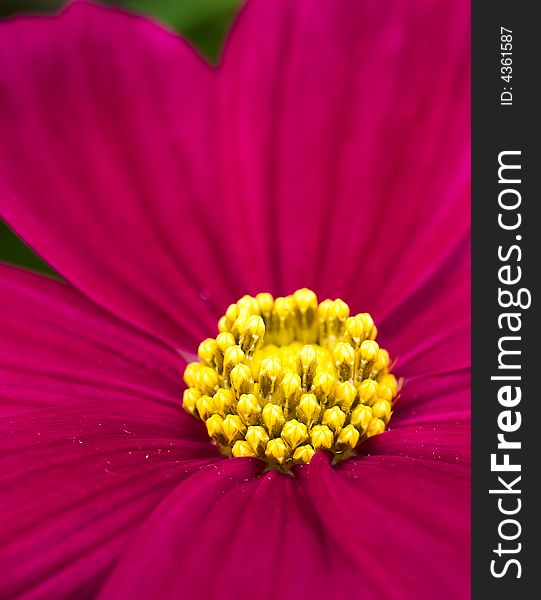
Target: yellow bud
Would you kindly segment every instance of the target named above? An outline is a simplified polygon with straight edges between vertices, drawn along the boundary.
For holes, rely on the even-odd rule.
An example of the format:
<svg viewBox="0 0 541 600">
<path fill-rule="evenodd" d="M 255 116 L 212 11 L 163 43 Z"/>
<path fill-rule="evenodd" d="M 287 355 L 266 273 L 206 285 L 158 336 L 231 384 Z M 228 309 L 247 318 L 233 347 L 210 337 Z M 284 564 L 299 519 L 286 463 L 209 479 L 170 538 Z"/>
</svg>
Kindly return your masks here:
<svg viewBox="0 0 541 600">
<path fill-rule="evenodd" d="M 262 360 L 259 371 L 259 388 L 262 396 L 265 400 L 270 396 L 275 393 L 283 379 L 284 375 L 284 371 L 280 359 L 275 356 L 271 356 Z"/>
<path fill-rule="evenodd" d="M 261 316 L 251 316 L 244 322 L 240 329 L 240 339 L 239 344 L 247 356 L 251 356 L 263 343 L 265 332 L 265 327 L 264 322 Z"/>
<path fill-rule="evenodd" d="M 316 450 L 324 449 L 328 450 L 333 446 L 334 440 L 334 436 L 331 430 L 327 426 L 323 425 L 317 425 L 311 428 L 310 434 L 310 438 L 312 446 Z"/>
<path fill-rule="evenodd" d="M 295 337 L 295 324 L 294 303 L 291 297 L 280 297 L 275 299 L 272 317 L 272 322 L 273 338 L 279 346 L 283 346 L 292 342 Z"/>
<path fill-rule="evenodd" d="M 269 319 L 274 305 L 274 301 L 273 296 L 269 293 L 259 293 L 255 297 L 260 313 L 265 319 Z"/>
<path fill-rule="evenodd" d="M 308 432 L 305 424 L 294 419 L 286 422 L 282 429 L 281 436 L 293 450 L 295 448 L 300 444 L 304 443 L 308 438 Z"/>
<path fill-rule="evenodd" d="M 310 343 L 302 347 L 298 355 L 297 362 L 297 372 L 301 379 L 302 390 L 307 391 L 311 388 L 317 367 L 317 355 L 315 349 Z"/>
<path fill-rule="evenodd" d="M 365 333 L 366 339 L 373 340 L 376 338 L 377 332 L 374 323 L 373 319 L 369 313 L 360 313 L 355 316 L 361 321 Z"/>
<path fill-rule="evenodd" d="M 235 457 L 254 457 L 256 456 L 249 444 L 243 440 L 237 440 L 233 446 L 232 451 L 232 455 Z"/>
<path fill-rule="evenodd" d="M 235 339 L 233 335 L 229 332 L 223 332 L 218 334 L 216 338 L 216 346 L 214 355 L 214 359 L 218 373 L 221 374 L 223 373 L 224 360 L 224 355 L 227 349 L 235 345 Z"/>
<path fill-rule="evenodd" d="M 293 297 L 298 309 L 303 313 L 308 311 L 311 309 L 316 310 L 318 305 L 317 298 L 316 294 L 311 290 L 307 288 L 302 288 L 293 293 Z"/>
<path fill-rule="evenodd" d="M 239 345 L 234 345 L 229 347 L 225 350 L 224 359 L 224 371 L 223 373 L 226 380 L 230 380 L 230 375 L 233 368 L 244 361 L 245 355 Z"/>
<path fill-rule="evenodd" d="M 392 407 L 390 402 L 386 400 L 378 400 L 373 404 L 372 408 L 373 416 L 380 419 L 386 423 L 388 423 L 391 417 Z"/>
<path fill-rule="evenodd" d="M 219 380 L 217 372 L 213 369 L 209 367 L 202 367 L 199 371 L 196 376 L 196 383 L 195 387 L 202 391 L 203 394 L 213 395 L 218 388 L 219 384 Z"/>
<path fill-rule="evenodd" d="M 197 376 L 199 372 L 203 367 L 199 362 L 192 362 L 187 365 L 184 372 L 183 377 L 184 381 L 188 387 L 196 387 L 197 380 Z"/>
<path fill-rule="evenodd" d="M 272 439 L 268 442 L 265 453 L 268 458 L 276 462 L 281 465 L 289 458 L 290 454 L 290 450 L 286 443 L 280 438 Z"/>
<path fill-rule="evenodd" d="M 293 456 L 294 461 L 305 464 L 309 463 L 315 452 L 314 448 L 309 444 L 299 446 L 299 447 L 295 449 Z"/>
<path fill-rule="evenodd" d="M 211 338 L 207 338 L 200 343 L 198 349 L 198 355 L 201 362 L 203 364 L 210 367 L 214 367 L 215 361 L 214 362 L 215 352 L 217 347 L 215 339 Z"/>
<path fill-rule="evenodd" d="M 221 332 L 226 332 L 228 331 L 227 322 L 225 315 L 221 317 L 218 322 L 218 331 Z"/>
<path fill-rule="evenodd" d="M 361 404 L 352 411 L 350 421 L 352 425 L 356 428 L 362 433 L 366 432 L 372 420 L 372 411 L 371 407 L 363 404 Z"/>
<path fill-rule="evenodd" d="M 338 379 L 343 382 L 346 381 L 351 381 L 353 377 L 355 362 L 355 352 L 353 348 L 350 344 L 342 342 L 338 342 L 333 351 L 333 358 L 335 363 Z"/>
<path fill-rule="evenodd" d="M 206 421 L 212 414 L 216 412 L 213 400 L 210 396 L 206 395 L 202 395 L 197 399 L 196 404 L 196 408 L 198 413 L 201 420 Z"/>
<path fill-rule="evenodd" d="M 385 430 L 385 423 L 381 419 L 373 418 L 370 423 L 367 429 L 366 436 L 368 438 L 381 433 Z"/>
<path fill-rule="evenodd" d="M 321 408 L 315 395 L 311 393 L 306 393 L 301 396 L 299 403 L 296 408 L 296 414 L 297 418 L 309 427 L 318 420 Z"/>
<path fill-rule="evenodd" d="M 194 416 L 196 415 L 196 401 L 201 397 L 201 392 L 195 388 L 186 388 L 183 393 L 183 407 L 185 411 Z"/>
<path fill-rule="evenodd" d="M 259 422 L 259 416 L 261 412 L 261 408 L 255 394 L 242 394 L 237 405 L 237 412 L 238 414 L 246 425 L 254 425 Z"/>
<path fill-rule="evenodd" d="M 265 405 L 262 411 L 262 420 L 266 427 L 270 437 L 277 437 L 280 433 L 285 421 L 282 408 L 281 406 L 269 403 L 270 404 Z"/>
<path fill-rule="evenodd" d="M 354 449 L 359 441 L 360 435 L 358 430 L 354 426 L 350 424 L 343 428 L 340 432 L 337 439 L 337 447 L 344 450 L 349 449 Z"/>
<path fill-rule="evenodd" d="M 345 330 L 345 340 L 350 343 L 354 350 L 358 349 L 360 345 L 367 337 L 363 325 L 362 320 L 357 317 L 351 317 L 346 320 L 344 328 Z"/>
<path fill-rule="evenodd" d="M 347 414 L 354 402 L 357 395 L 357 390 L 351 382 L 347 381 L 338 384 L 336 389 L 335 396 L 335 405 L 337 406 Z"/>
<path fill-rule="evenodd" d="M 249 295 L 245 295 L 237 301 L 237 305 L 240 309 L 244 309 L 248 315 L 259 315 L 259 306 L 257 300 L 253 297 Z"/>
<path fill-rule="evenodd" d="M 214 395 L 213 399 L 216 411 L 224 416 L 228 413 L 235 413 L 236 407 L 237 402 L 234 393 L 229 389 L 219 388 Z"/>
<path fill-rule="evenodd" d="M 264 451 L 269 440 L 269 436 L 266 430 L 261 426 L 249 426 L 245 436 L 246 440 L 250 445 L 252 449 L 256 455 L 262 455 Z"/>
<path fill-rule="evenodd" d="M 328 318 L 334 319 L 336 322 L 343 323 L 346 321 L 350 314 L 349 306 L 344 301 L 340 299 L 336 299 L 329 309 Z"/>
<path fill-rule="evenodd" d="M 212 414 L 205 422 L 208 434 L 210 437 L 219 443 L 226 443 L 226 438 L 224 434 L 223 423 L 223 418 L 217 414 Z"/>
<path fill-rule="evenodd" d="M 377 395 L 377 399 L 392 402 L 394 398 L 393 388 L 387 384 L 378 384 Z"/>
<path fill-rule="evenodd" d="M 239 307 L 235 304 L 231 304 L 227 309 L 225 315 L 224 314 L 227 331 L 231 331 L 232 326 L 237 318 L 239 311 Z"/>
<path fill-rule="evenodd" d="M 327 321 L 329 314 L 329 310 L 333 305 L 333 301 L 329 299 L 324 299 L 318 306 L 318 315 L 321 322 L 323 322 Z"/>
<path fill-rule="evenodd" d="M 360 369 L 365 374 L 371 367 L 376 357 L 379 350 L 379 346 L 376 341 L 370 340 L 365 340 L 361 345 L 359 349 Z"/>
<path fill-rule="evenodd" d="M 333 432 L 333 433 L 337 434 L 343 426 L 346 418 L 346 414 L 337 406 L 335 406 L 324 411 L 322 419 L 322 424 L 328 426 Z"/>
<path fill-rule="evenodd" d="M 223 430 L 226 438 L 229 444 L 231 444 L 235 441 L 241 439 L 246 431 L 246 428 L 240 417 L 238 415 L 234 415 L 228 414 L 223 422 Z"/>
<path fill-rule="evenodd" d="M 240 309 L 239 314 L 237 318 L 234 322 L 231 328 L 231 332 L 234 336 L 237 343 L 240 345 L 241 332 L 246 325 L 250 316 L 244 309 Z"/>
<path fill-rule="evenodd" d="M 321 405 L 326 405 L 336 388 L 337 382 L 336 378 L 330 373 L 326 371 L 318 371 L 314 378 L 311 391 L 316 397 Z"/>
<path fill-rule="evenodd" d="M 248 394 L 253 392 L 254 384 L 250 367 L 247 365 L 242 363 L 237 365 L 231 370 L 230 377 L 231 386 L 238 398 L 243 394 Z"/>
<path fill-rule="evenodd" d="M 375 376 L 382 372 L 388 371 L 389 363 L 390 359 L 387 350 L 379 348 L 373 363 L 372 370 L 372 375 Z"/>
<path fill-rule="evenodd" d="M 390 373 L 385 373 L 377 376 L 377 381 L 380 389 L 383 388 L 389 388 L 391 391 L 391 399 L 397 394 L 398 390 L 398 384 L 395 376 Z"/>
<path fill-rule="evenodd" d="M 293 298 L 289 296 L 285 297 L 279 297 L 275 299 L 274 308 L 274 312 L 276 316 L 280 319 L 288 318 L 293 316 L 294 306 Z"/>
<path fill-rule="evenodd" d="M 287 408 L 286 413 L 295 409 L 301 396 L 302 391 L 301 386 L 301 378 L 296 374 L 289 371 L 284 374 L 284 376 L 280 388 L 283 400 L 284 409 Z"/>
<path fill-rule="evenodd" d="M 370 405 L 374 403 L 377 397 L 378 391 L 378 385 L 375 381 L 370 379 L 366 379 L 361 382 L 358 389 L 360 402 L 363 404 L 367 404 Z"/>
<path fill-rule="evenodd" d="M 216 338 L 217 349 L 223 354 L 225 354 L 226 350 L 230 347 L 235 345 L 235 340 L 233 334 L 230 332 L 223 332 L 218 334 Z"/>
<path fill-rule="evenodd" d="M 316 342 L 318 333 L 318 327 L 316 318 L 318 305 L 316 293 L 306 288 L 303 288 L 296 291 L 293 295 L 296 307 L 297 333 L 297 339 L 304 343 L 312 343 Z"/>
</svg>

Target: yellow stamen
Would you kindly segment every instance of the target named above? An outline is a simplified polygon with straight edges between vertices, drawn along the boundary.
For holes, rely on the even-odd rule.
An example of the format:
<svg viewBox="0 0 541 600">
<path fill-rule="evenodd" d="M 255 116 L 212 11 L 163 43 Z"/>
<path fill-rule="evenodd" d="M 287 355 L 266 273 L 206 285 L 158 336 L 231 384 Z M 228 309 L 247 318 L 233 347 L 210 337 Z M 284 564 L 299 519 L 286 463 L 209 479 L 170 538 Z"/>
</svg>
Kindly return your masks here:
<svg viewBox="0 0 541 600">
<path fill-rule="evenodd" d="M 380 348 L 376 341 L 377 329 L 371 316 L 367 312 L 350 316 L 349 306 L 340 299 L 318 302 L 314 292 L 303 287 L 290 296 L 275 298 L 267 293 L 243 297 L 229 307 L 219 321 L 217 337 L 204 339 L 198 347 L 199 362 L 187 364 L 183 377 L 187 387 L 183 395 L 183 407 L 190 414 L 204 421 L 210 437 L 225 455 L 237 457 L 257 457 L 272 467 L 288 472 L 293 465 L 309 463 L 317 450 L 331 451 L 336 462 L 355 454 L 358 443 L 383 432 L 391 418 L 395 401 L 401 385 L 390 371 L 393 365 L 386 350 Z"/>
<path fill-rule="evenodd" d="M 232 450 L 232 455 L 236 457 L 254 457 L 257 456 L 247 441 L 243 440 L 239 440 L 234 443 Z"/>
<path fill-rule="evenodd" d="M 281 434 L 282 439 L 284 439 L 292 449 L 296 448 L 300 444 L 305 442 L 308 438 L 308 431 L 305 424 L 293 419 L 294 420 L 287 421 L 283 427 Z"/>
<path fill-rule="evenodd" d="M 283 465 L 290 456 L 290 450 L 286 443 L 280 438 L 275 439 L 271 439 L 268 443 L 265 453 L 268 458 L 280 465 Z"/>
<path fill-rule="evenodd" d="M 332 407 L 332 408 L 325 410 L 322 419 L 322 424 L 328 426 L 336 435 L 340 431 L 344 424 L 346 419 L 346 414 L 337 406 Z"/>
<path fill-rule="evenodd" d="M 227 441 L 225 437 L 223 426 L 223 419 L 219 414 L 214 414 L 206 420 L 206 425 L 209 436 L 219 443 L 223 444 Z"/>
<path fill-rule="evenodd" d="M 315 450 L 324 449 L 328 450 L 333 446 L 334 440 L 334 436 L 331 430 L 325 425 L 316 425 L 311 428 L 310 437 L 311 443 Z"/>
<path fill-rule="evenodd" d="M 223 422 L 223 430 L 228 442 L 230 445 L 234 442 L 242 438 L 246 432 L 246 428 L 240 417 L 237 415 L 227 415 Z"/>
<path fill-rule="evenodd" d="M 350 423 L 358 429 L 361 434 L 365 434 L 372 420 L 372 410 L 370 406 L 365 405 L 361 404 L 352 411 L 350 419 Z"/>
<path fill-rule="evenodd" d="M 296 463 L 305 464 L 309 463 L 312 457 L 315 453 L 314 448 L 309 444 L 308 444 L 297 447 L 293 455 L 293 459 Z"/>
<path fill-rule="evenodd" d="M 242 394 L 237 405 L 237 413 L 246 425 L 255 425 L 259 423 L 261 410 L 257 397 L 253 394 Z"/>
<path fill-rule="evenodd" d="M 254 452 L 257 456 L 261 456 L 264 452 L 267 444 L 270 438 L 265 427 L 261 426 L 250 426 L 247 430 L 245 438 L 250 445 Z"/>
<path fill-rule="evenodd" d="M 321 407 L 315 395 L 310 393 L 302 395 L 296 410 L 297 417 L 309 427 L 310 427 L 317 422 L 321 411 Z"/>
<path fill-rule="evenodd" d="M 201 397 L 201 392 L 194 388 L 188 388 L 184 390 L 183 397 L 183 406 L 186 411 L 190 414 L 194 416 L 195 415 L 196 405 L 197 400 Z"/>
<path fill-rule="evenodd" d="M 351 424 L 341 430 L 338 436 L 336 444 L 338 449 L 343 451 L 348 450 L 353 450 L 356 446 L 360 438 L 360 434 L 358 430 Z"/>
</svg>

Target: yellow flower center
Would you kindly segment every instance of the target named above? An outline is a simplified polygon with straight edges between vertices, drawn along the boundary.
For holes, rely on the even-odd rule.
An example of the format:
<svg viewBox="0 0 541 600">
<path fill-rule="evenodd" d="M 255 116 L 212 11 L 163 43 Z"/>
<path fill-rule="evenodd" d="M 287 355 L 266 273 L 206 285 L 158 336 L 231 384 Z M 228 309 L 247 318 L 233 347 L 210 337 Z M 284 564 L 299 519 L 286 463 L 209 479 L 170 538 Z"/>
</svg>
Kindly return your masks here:
<svg viewBox="0 0 541 600">
<path fill-rule="evenodd" d="M 336 462 L 354 454 L 358 442 L 384 431 L 390 419 L 399 386 L 390 369 L 389 353 L 376 343 L 377 328 L 368 312 L 350 316 L 349 306 L 340 299 L 318 302 L 315 292 L 304 288 L 287 297 L 274 298 L 267 293 L 244 297 L 230 306 L 218 323 L 219 335 L 202 341 L 198 350 L 199 361 L 188 364 L 183 375 L 188 388 L 184 391 L 183 406 L 188 413 L 205 422 L 208 433 L 225 456 L 257 457 L 273 468 L 288 471 L 295 464 L 308 463 L 318 449 L 331 451 Z"/>
</svg>

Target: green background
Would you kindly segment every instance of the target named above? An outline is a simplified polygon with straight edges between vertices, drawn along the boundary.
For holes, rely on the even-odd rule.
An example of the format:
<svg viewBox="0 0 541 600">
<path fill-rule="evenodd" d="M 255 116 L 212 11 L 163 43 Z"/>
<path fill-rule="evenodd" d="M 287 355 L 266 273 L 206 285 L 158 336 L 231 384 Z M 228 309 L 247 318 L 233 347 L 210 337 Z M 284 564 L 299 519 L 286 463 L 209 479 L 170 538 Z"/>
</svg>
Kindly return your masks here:
<svg viewBox="0 0 541 600">
<path fill-rule="evenodd" d="M 99 3 L 117 6 L 142 14 L 146 14 L 174 29 L 192 41 L 207 58 L 211 62 L 216 63 L 224 37 L 236 12 L 243 0 L 111 0 Z M 47 273 L 53 272 L 0 220 L 0 261 L 22 266 Z M 0 19 L 23 13 L 48 13 L 57 11 L 65 2 L 55 0 L 10 0 L 0 3 Z"/>
</svg>

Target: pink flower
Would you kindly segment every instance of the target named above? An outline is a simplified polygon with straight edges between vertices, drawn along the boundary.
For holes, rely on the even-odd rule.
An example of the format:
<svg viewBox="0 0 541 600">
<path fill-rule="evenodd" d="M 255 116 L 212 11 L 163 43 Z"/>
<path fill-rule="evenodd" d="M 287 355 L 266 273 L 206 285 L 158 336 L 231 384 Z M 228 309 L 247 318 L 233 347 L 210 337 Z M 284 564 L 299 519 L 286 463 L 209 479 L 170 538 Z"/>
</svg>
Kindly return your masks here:
<svg viewBox="0 0 541 600">
<path fill-rule="evenodd" d="M 78 2 L 55 18 L 20 18 L 0 25 L 0 215 L 69 282 L 58 282 L 9 267 L 0 267 L 0 597 L 7 598 L 291 598 L 463 598 L 469 596 L 469 9 L 466 1 L 254 0 L 241 12 L 217 69 L 209 68 L 185 42 L 144 19 Z M 406 385 L 388 431 L 365 442 L 359 455 L 333 467 L 323 451 L 293 477 L 263 472 L 260 460 L 222 457 L 210 443 L 203 427 L 181 409 L 181 372 L 200 340 L 215 333 L 215 322 L 228 304 L 247 292 L 289 293 L 304 285 L 316 290 L 320 298 L 341 296 L 356 311 L 370 311 Z"/>
</svg>

